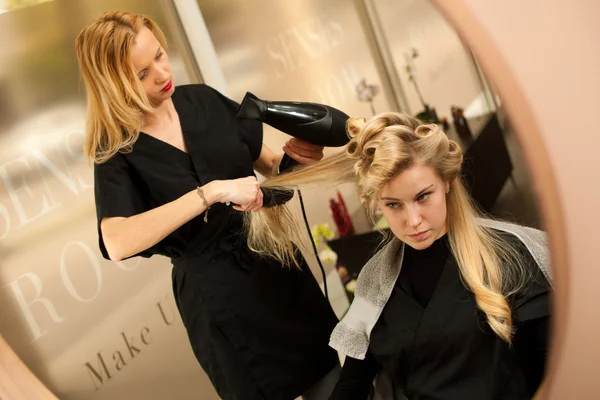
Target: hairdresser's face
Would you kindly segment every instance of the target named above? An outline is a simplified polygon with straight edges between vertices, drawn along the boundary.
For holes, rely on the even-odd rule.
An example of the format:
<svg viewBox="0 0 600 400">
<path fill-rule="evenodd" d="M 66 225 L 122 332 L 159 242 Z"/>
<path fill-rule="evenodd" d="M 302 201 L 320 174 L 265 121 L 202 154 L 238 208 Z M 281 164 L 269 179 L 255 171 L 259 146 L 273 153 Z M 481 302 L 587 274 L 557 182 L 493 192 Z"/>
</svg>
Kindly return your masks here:
<svg viewBox="0 0 600 400">
<path fill-rule="evenodd" d="M 447 212 L 446 195 L 450 185 L 443 181 L 430 166 L 416 165 L 401 173 L 383 187 L 377 204 L 389 224 L 392 231 L 398 239 L 415 249 L 420 250 L 428 248 L 437 239 L 446 233 L 446 218 Z"/>
<path fill-rule="evenodd" d="M 174 86 L 172 82 L 172 75 L 167 54 L 151 31 L 144 27 L 136 37 L 135 43 L 131 51 L 131 58 L 137 73 L 140 80 L 150 100 L 154 104 L 159 104 L 170 97 L 174 91 Z"/>
</svg>

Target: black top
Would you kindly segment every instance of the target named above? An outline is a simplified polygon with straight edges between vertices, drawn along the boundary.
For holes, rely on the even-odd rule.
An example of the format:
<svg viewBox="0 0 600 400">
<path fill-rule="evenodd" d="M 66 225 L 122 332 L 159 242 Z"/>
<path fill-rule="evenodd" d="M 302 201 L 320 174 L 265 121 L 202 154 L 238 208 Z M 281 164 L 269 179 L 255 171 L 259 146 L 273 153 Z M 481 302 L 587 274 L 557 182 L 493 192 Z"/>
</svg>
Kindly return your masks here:
<svg viewBox="0 0 600 400">
<path fill-rule="evenodd" d="M 254 176 L 253 163 L 259 156 L 262 148 L 262 123 L 250 120 L 239 120 L 235 118 L 238 105 L 207 85 L 187 85 L 176 88 L 172 98 L 180 118 L 188 153 L 141 131 L 132 153 L 119 153 L 105 163 L 95 166 L 96 202 L 98 222 L 105 217 L 127 217 L 141 213 L 175 200 L 190 191 L 211 181 Z M 200 218 L 195 218 L 185 224 L 154 246 L 137 255 L 147 257 L 158 254 L 177 259 L 184 257 L 191 249 L 195 254 L 205 253 L 207 249 L 227 247 L 225 243 L 216 243 L 230 235 L 220 235 L 225 230 L 240 226 L 242 215 L 221 203 L 211 206 L 207 224 Z M 100 247 L 103 256 L 108 257 L 99 229 Z"/>
<path fill-rule="evenodd" d="M 347 357 L 338 383 L 331 400 L 366 400 L 376 373 L 381 372 L 392 378 L 394 398 L 459 400 L 466 399 L 504 399 L 519 400 L 532 398 L 543 378 L 547 347 L 549 318 L 549 284 L 522 243 L 511 235 L 502 233 L 503 237 L 519 250 L 531 275 L 530 282 L 522 292 L 509 299 L 516 331 L 514 346 L 509 346 L 494 333 L 485 320 L 485 316 L 476 306 L 474 295 L 466 290 L 460 279 L 456 262 L 450 251 L 447 235 L 433 243 L 429 249 L 418 251 L 406 246 L 401 274 L 381 315 L 371 334 L 369 351 L 364 361 Z"/>
<path fill-rule="evenodd" d="M 305 262 L 300 256 L 302 269 L 284 268 L 273 261 L 257 257 L 248 249 L 242 223 L 242 213 L 219 203 L 211 206 L 206 224 L 202 214 L 193 219 L 150 248 L 137 255 L 147 257 L 158 254 L 170 257 L 173 263 L 173 287 L 175 299 L 195 355 L 222 399 L 263 400 L 286 400 L 298 397 L 334 367 L 338 361 L 336 352 L 328 346 L 328 338 L 338 320 Z M 130 217 L 168 203 L 213 180 L 235 179 L 254 175 L 253 163 L 260 155 L 263 137 L 262 123 L 236 119 L 238 104 L 206 85 L 177 86 L 172 98 L 179 117 L 188 153 L 142 132 L 130 153 L 119 153 L 103 164 L 95 166 L 95 191 L 98 223 L 105 217 Z M 98 224 L 100 249 L 104 257 L 108 258 Z"/>
</svg>

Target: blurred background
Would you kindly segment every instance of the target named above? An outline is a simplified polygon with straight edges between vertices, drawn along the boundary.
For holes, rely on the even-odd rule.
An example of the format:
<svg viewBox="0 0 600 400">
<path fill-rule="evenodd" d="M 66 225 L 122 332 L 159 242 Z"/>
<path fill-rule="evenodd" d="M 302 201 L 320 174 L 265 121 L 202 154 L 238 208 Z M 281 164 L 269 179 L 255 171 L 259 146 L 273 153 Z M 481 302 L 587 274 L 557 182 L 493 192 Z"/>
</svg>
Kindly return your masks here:
<svg viewBox="0 0 600 400">
<path fill-rule="evenodd" d="M 85 118 L 85 94 L 77 67 L 73 41 L 81 28 L 106 10 L 120 9 L 147 14 L 158 22 L 169 40 L 169 53 L 176 84 L 205 82 L 239 102 L 248 90 L 264 99 L 310 101 L 330 104 L 353 116 L 369 116 L 386 111 L 401 111 L 444 126 L 447 135 L 461 144 L 466 158 L 464 178 L 481 209 L 495 216 L 542 229 L 537 195 L 503 100 L 461 37 L 433 3 L 427 0 L 199 0 L 195 1 L 135 0 L 0 0 L 0 305 L 0 334 L 25 364 L 59 399 L 214 399 L 218 398 L 193 356 L 171 294 L 170 261 L 160 257 L 116 263 L 106 261 L 99 254 L 91 169 L 82 152 Z M 331 303 L 339 317 L 347 310 L 353 294 L 353 281 L 387 223 L 382 219 L 370 220 L 360 205 L 352 185 L 303 192 L 308 218 L 326 271 Z M 289 137 L 265 125 L 265 143 L 278 152 Z M 305 254 L 318 281 L 323 282 L 314 254 Z"/>
</svg>

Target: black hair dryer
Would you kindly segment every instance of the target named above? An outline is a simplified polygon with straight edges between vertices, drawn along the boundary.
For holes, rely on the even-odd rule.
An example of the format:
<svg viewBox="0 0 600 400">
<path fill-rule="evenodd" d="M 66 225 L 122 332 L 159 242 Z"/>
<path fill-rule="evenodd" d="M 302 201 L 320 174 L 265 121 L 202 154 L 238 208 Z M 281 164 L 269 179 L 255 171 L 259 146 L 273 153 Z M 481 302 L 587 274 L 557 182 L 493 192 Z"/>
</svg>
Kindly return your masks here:
<svg viewBox="0 0 600 400">
<path fill-rule="evenodd" d="M 265 101 L 257 98 L 254 94 L 247 92 L 238 110 L 237 118 L 246 119 L 251 119 L 263 122 L 285 133 L 316 145 L 331 147 L 341 147 L 348 143 L 349 137 L 346 132 L 346 123 L 349 118 L 346 114 L 335 108 L 317 103 L 282 101 Z"/>
</svg>

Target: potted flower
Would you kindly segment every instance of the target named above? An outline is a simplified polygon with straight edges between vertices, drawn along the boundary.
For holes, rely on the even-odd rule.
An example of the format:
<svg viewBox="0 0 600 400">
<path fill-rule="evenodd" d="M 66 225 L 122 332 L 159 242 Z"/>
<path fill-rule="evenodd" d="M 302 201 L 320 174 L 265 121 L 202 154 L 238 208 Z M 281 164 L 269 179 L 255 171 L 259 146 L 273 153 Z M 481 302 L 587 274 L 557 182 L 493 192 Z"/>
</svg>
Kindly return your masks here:
<svg viewBox="0 0 600 400">
<path fill-rule="evenodd" d="M 318 254 L 319 258 L 322 263 L 330 263 L 334 265 L 345 288 L 345 290 L 350 302 L 354 299 L 354 288 L 356 281 L 349 274 L 347 269 L 342 264 L 338 262 L 338 255 L 327 245 L 327 241 L 332 240 L 336 237 L 327 223 L 323 223 L 313 226 L 311 232 L 313 241 L 317 247 L 321 245 L 322 249 Z"/>
</svg>

